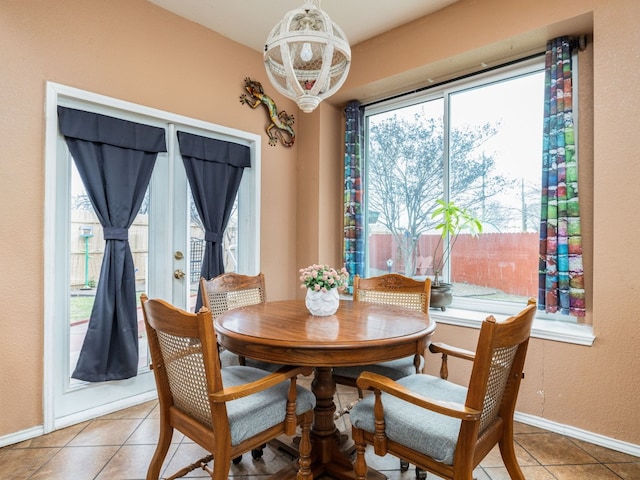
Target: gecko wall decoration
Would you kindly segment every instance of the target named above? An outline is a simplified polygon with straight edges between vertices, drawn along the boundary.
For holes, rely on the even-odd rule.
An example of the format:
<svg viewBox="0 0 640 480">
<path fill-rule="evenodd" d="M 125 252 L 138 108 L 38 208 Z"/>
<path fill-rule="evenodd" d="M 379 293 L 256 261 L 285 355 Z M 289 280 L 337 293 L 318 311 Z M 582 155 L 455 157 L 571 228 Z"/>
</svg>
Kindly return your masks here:
<svg viewBox="0 0 640 480">
<path fill-rule="evenodd" d="M 274 146 L 280 141 L 284 147 L 291 147 L 295 141 L 295 133 L 292 126 L 294 122 L 294 116 L 288 114 L 283 110 L 279 112 L 273 99 L 264 93 L 261 83 L 253 80 L 248 77 L 244 81 L 244 87 L 247 93 L 240 95 L 240 103 L 248 105 L 253 109 L 257 108 L 261 104 L 265 106 L 270 123 L 265 130 L 269 138 L 269 145 Z"/>
</svg>

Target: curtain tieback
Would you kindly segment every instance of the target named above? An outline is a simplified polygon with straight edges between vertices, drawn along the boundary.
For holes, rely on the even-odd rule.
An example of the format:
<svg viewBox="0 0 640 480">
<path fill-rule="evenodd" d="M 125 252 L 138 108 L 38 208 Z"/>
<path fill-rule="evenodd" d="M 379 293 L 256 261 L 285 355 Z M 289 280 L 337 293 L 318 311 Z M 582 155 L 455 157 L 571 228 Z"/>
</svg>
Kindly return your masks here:
<svg viewBox="0 0 640 480">
<path fill-rule="evenodd" d="M 206 231 L 205 234 L 205 242 L 221 243 L 223 239 L 223 235 L 220 233 L 208 231 Z"/>
<path fill-rule="evenodd" d="M 121 240 L 128 241 L 128 229 L 126 228 L 104 227 L 103 230 L 103 235 L 105 240 Z"/>
</svg>

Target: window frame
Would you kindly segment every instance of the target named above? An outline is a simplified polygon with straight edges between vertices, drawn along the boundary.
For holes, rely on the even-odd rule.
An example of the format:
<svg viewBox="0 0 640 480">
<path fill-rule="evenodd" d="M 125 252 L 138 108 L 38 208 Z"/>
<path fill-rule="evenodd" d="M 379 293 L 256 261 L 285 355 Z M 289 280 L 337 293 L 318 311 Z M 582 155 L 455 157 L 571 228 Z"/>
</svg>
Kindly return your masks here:
<svg viewBox="0 0 640 480">
<path fill-rule="evenodd" d="M 543 54 L 534 56 L 446 82 L 364 106 L 364 124 L 365 128 L 363 149 L 364 155 L 364 194 L 365 258 L 369 258 L 369 247 L 368 196 L 366 191 L 368 183 L 368 117 L 436 99 L 443 99 L 444 147 L 444 155 L 443 186 L 445 194 L 445 201 L 449 199 L 449 123 L 449 100 L 451 95 L 466 90 L 488 85 L 545 70 L 545 58 Z M 478 328 L 486 316 L 490 314 L 500 320 L 518 312 L 521 306 L 512 302 L 489 300 L 481 300 L 473 298 L 454 297 L 452 305 L 445 311 L 431 310 L 430 314 L 437 322 L 467 327 Z M 595 339 L 592 326 L 580 323 L 568 316 L 537 311 L 532 332 L 533 337 L 553 340 L 582 345 L 592 345 Z M 572 55 L 573 67 L 573 84 L 574 88 L 573 101 L 576 138 L 576 147 L 579 151 L 578 126 L 579 117 L 578 106 L 578 55 L 574 51 Z M 448 263 L 443 271 L 445 278 L 449 278 L 450 270 Z M 366 276 L 369 266 L 367 261 L 364 266 Z"/>
</svg>

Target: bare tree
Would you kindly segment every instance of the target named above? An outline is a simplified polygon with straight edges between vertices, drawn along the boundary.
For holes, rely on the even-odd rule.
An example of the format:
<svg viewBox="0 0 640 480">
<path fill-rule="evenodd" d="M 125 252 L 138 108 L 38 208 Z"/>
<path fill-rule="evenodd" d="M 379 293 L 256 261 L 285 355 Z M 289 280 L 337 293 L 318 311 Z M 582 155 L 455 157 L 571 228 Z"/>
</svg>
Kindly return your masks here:
<svg viewBox="0 0 640 480">
<path fill-rule="evenodd" d="M 436 200 L 444 198 L 444 132 L 442 119 L 426 118 L 417 114 L 412 117 L 394 115 L 377 122 L 371 122 L 369 129 L 367 190 L 368 194 L 368 210 L 379 212 L 378 222 L 390 232 L 401 251 L 405 275 L 414 275 L 416 248 L 420 235 L 434 228 L 437 221 L 430 216 L 437 206 Z M 450 188 L 457 204 L 470 210 L 484 222 L 495 220 L 489 218 L 492 208 L 484 208 L 507 182 L 503 177 L 494 173 L 494 159 L 479 148 L 498 131 L 494 125 L 486 124 L 479 128 L 452 131 L 450 137 L 451 150 L 450 155 L 451 171 L 456 173 L 450 176 Z"/>
</svg>

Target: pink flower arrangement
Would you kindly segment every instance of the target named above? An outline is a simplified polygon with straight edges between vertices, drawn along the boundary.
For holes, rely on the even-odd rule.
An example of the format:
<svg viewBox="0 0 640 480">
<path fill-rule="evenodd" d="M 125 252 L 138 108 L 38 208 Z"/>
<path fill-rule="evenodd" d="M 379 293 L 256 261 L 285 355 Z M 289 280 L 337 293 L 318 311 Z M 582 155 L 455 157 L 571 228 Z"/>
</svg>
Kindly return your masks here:
<svg viewBox="0 0 640 480">
<path fill-rule="evenodd" d="M 327 291 L 334 288 L 338 288 L 341 292 L 346 288 L 349 276 L 348 271 L 343 267 L 339 271 L 326 265 L 319 265 L 315 264 L 299 270 L 300 274 L 301 288 L 306 288 L 318 291 Z"/>
</svg>

